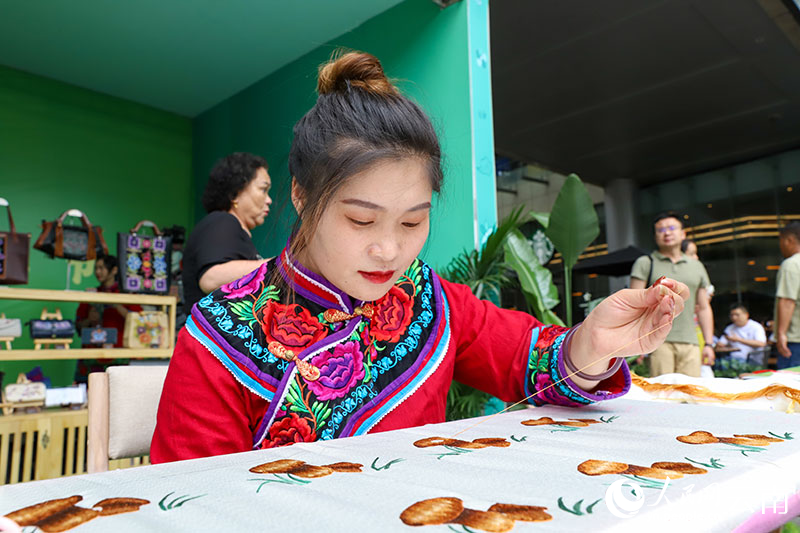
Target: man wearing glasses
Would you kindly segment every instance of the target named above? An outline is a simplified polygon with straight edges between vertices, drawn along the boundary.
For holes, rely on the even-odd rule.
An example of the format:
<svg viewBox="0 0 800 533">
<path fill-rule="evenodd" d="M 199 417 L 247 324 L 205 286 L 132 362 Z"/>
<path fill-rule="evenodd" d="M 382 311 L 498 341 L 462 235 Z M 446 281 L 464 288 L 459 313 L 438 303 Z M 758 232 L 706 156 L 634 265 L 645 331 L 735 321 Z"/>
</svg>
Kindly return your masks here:
<svg viewBox="0 0 800 533">
<path fill-rule="evenodd" d="M 699 378 L 703 358 L 709 365 L 714 363 L 713 336 L 713 315 L 707 288 L 710 284 L 709 277 L 705 268 L 701 262 L 687 257 L 681 250 L 681 243 L 686 238 L 680 216 L 672 211 L 659 214 L 654 221 L 657 250 L 647 256 L 638 257 L 632 268 L 630 287 L 634 289 L 642 289 L 650 285 L 663 275 L 684 283 L 690 288 L 690 296 L 685 305 L 684 312 L 675 317 L 671 330 L 662 346 L 649 356 L 650 377 L 676 372 Z M 701 352 L 692 313 L 695 309 L 703 336 L 706 341 Z"/>
</svg>

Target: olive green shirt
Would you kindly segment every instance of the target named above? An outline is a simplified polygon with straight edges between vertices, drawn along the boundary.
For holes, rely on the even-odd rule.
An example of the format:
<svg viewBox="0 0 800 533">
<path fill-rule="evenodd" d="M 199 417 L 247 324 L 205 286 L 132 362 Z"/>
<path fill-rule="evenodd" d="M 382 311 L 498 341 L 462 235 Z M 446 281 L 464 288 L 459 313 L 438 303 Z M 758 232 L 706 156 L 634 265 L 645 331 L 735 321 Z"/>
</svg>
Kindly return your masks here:
<svg viewBox="0 0 800 533">
<path fill-rule="evenodd" d="M 795 301 L 795 308 L 791 318 L 787 332 L 787 342 L 800 342 L 800 253 L 796 253 L 783 261 L 778 272 L 777 279 L 777 285 L 774 318 L 774 327 L 777 328 L 778 321 L 777 310 L 778 298 L 785 298 Z"/>
<path fill-rule="evenodd" d="M 699 341 L 693 316 L 696 302 L 697 293 L 700 288 L 707 288 L 710 284 L 709 277 L 705 268 L 701 262 L 690 258 L 683 254 L 679 260 L 673 263 L 671 259 L 656 251 L 648 256 L 641 256 L 634 263 L 630 276 L 647 282 L 652 259 L 652 274 L 648 283 L 651 284 L 661 277 L 665 276 L 683 283 L 688 286 L 690 293 L 689 299 L 685 302 L 683 312 L 675 318 L 670 331 L 666 338 L 666 342 L 678 342 L 699 345 Z"/>
</svg>

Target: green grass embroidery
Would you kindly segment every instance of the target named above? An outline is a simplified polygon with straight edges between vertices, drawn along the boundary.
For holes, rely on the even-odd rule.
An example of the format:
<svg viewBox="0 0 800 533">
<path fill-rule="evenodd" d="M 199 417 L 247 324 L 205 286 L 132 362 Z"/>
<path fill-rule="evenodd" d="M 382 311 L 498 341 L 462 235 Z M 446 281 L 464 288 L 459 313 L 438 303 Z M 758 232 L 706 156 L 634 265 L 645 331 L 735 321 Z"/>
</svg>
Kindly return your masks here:
<svg viewBox="0 0 800 533">
<path fill-rule="evenodd" d="M 794 438 L 792 433 L 788 432 L 781 436 L 770 431 L 769 434 L 776 438 L 778 438 L 784 440 L 793 440 Z"/>
<path fill-rule="evenodd" d="M 256 491 L 256 493 L 260 492 L 264 485 L 271 483 L 278 483 L 292 485 L 305 485 L 311 483 L 311 481 L 299 478 L 291 474 L 287 474 L 285 478 L 278 474 L 273 474 L 275 479 L 252 478 L 247 481 L 258 481 L 260 484 Z"/>
<path fill-rule="evenodd" d="M 615 416 L 612 416 L 607 419 L 605 419 L 605 417 L 600 416 L 600 421 L 604 423 L 610 423 L 620 417 L 617 415 L 613 415 Z"/>
<path fill-rule="evenodd" d="M 746 457 L 749 457 L 748 453 L 756 453 L 765 451 L 765 449 L 763 448 L 747 445 L 738 444 L 734 443 L 724 443 L 727 445 L 738 449 L 739 452 Z"/>
<path fill-rule="evenodd" d="M 566 426 L 561 428 L 551 429 L 550 431 L 551 433 L 560 432 L 569 432 L 576 431 L 581 428 L 578 427 L 572 426 Z"/>
<path fill-rule="evenodd" d="M 406 459 L 398 458 L 393 460 L 380 467 L 379 468 L 376 464 L 380 457 L 376 457 L 371 464 L 371 468 L 377 471 L 390 469 L 389 468 L 393 465 L 400 462 L 404 461 Z"/>
<path fill-rule="evenodd" d="M 515 437 L 517 436 L 512 435 L 511 434 L 510 439 L 516 442 L 523 442 L 527 440 L 527 436 L 523 436 L 520 438 Z"/>
<path fill-rule="evenodd" d="M 446 456 L 459 455 L 470 453 L 474 450 L 463 449 L 447 445 L 444 445 L 444 448 L 451 451 L 447 453 L 438 454 L 437 459 L 441 459 Z"/>
<path fill-rule="evenodd" d="M 175 497 L 171 502 L 167 503 L 166 502 L 167 499 L 174 494 L 174 491 L 164 496 L 159 502 L 159 508 L 163 511 L 171 510 L 171 509 L 180 507 L 187 502 L 201 497 L 206 496 L 206 494 L 196 496 L 192 496 L 186 495 Z"/>
<path fill-rule="evenodd" d="M 622 474 L 622 476 L 635 482 L 643 488 L 659 489 L 663 489 L 667 483 L 649 478 L 643 477 L 636 475 Z"/>
<path fill-rule="evenodd" d="M 726 467 L 720 461 L 719 459 L 713 458 L 710 459 L 709 463 L 705 463 L 698 461 L 693 460 L 687 457 L 683 457 L 688 461 L 695 464 L 708 468 L 715 469 L 720 469 Z"/>
<path fill-rule="evenodd" d="M 584 500 L 582 499 L 578 500 L 570 509 L 563 501 L 563 497 L 558 497 L 558 507 L 564 511 L 577 516 L 582 516 L 585 514 L 592 514 L 595 505 L 603 499 L 598 499 L 591 504 L 584 510 L 581 509 Z"/>
</svg>

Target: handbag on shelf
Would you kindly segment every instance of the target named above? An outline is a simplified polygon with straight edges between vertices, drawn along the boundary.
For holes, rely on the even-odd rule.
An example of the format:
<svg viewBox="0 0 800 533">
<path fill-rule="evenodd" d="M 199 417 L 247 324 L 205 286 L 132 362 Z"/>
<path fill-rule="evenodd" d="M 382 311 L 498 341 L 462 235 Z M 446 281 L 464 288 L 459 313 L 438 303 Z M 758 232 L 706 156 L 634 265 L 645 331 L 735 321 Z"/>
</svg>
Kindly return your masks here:
<svg viewBox="0 0 800 533">
<path fill-rule="evenodd" d="M 92 260 L 108 254 L 108 248 L 103 237 L 102 228 L 98 226 L 93 226 L 86 215 L 78 210 L 71 209 L 63 213 L 54 221 L 42 221 L 42 231 L 33 247 L 50 256 L 81 261 Z M 67 216 L 74 216 L 81 219 L 82 226 L 65 225 L 64 221 Z"/>
<path fill-rule="evenodd" d="M 90 328 L 81 328 L 81 342 L 85 345 L 95 345 L 116 344 L 118 336 L 118 331 L 114 328 L 90 327 Z"/>
<path fill-rule="evenodd" d="M 75 326 L 73 320 L 61 319 L 33 319 L 29 322 L 30 328 L 30 334 L 32 339 L 71 339 L 75 333 Z"/>
<path fill-rule="evenodd" d="M 167 346 L 168 324 L 168 318 L 166 313 L 162 311 L 142 311 L 140 312 L 129 312 L 126 317 L 123 338 L 123 347 L 144 349 L 155 348 L 163 348 Z"/>
<path fill-rule="evenodd" d="M 118 251 L 120 280 L 120 291 L 128 293 L 139 293 L 164 295 L 169 293 L 170 285 L 172 249 L 172 237 L 164 235 L 155 223 L 148 220 L 143 220 L 138 223 L 127 233 L 118 233 Z M 152 230 L 152 235 L 139 233 L 143 226 L 149 226 Z"/>
<path fill-rule="evenodd" d="M 0 206 L 6 206 L 10 231 L 0 231 L 0 284 L 28 284 L 30 233 L 17 233 L 9 204 L 6 199 L 0 198 Z"/>
<path fill-rule="evenodd" d="M 5 313 L 0 316 L 0 338 L 16 338 L 22 336 L 22 323 L 21 319 L 10 319 L 5 317 Z"/>
</svg>

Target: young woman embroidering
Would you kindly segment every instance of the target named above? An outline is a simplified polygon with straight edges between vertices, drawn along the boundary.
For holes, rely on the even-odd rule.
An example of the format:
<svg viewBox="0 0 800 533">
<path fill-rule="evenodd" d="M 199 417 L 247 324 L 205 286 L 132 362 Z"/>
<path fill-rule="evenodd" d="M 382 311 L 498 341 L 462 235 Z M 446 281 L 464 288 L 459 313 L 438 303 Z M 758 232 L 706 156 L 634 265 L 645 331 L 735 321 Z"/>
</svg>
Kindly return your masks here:
<svg viewBox="0 0 800 533">
<path fill-rule="evenodd" d="M 348 53 L 326 64 L 319 73 L 317 104 L 296 124 L 289 161 L 293 203 L 298 213 L 298 226 L 284 252 L 255 271 L 201 299 L 180 334 L 164 386 L 151 451 L 152 462 L 173 461 L 395 429 L 444 421 L 447 391 L 453 378 L 512 402 L 534 395 L 531 402 L 578 406 L 623 395 L 630 386 L 630 375 L 622 359 L 609 358 L 650 352 L 665 339 L 672 317 L 682 311 L 688 288 L 672 279 L 646 290 L 623 290 L 606 299 L 580 326 L 571 329 L 544 325 L 525 313 L 500 309 L 474 297 L 467 287 L 443 280 L 417 258 L 428 236 L 432 195 L 442 186 L 439 142 L 427 115 L 389 83 L 377 58 L 365 53 Z"/>
</svg>

